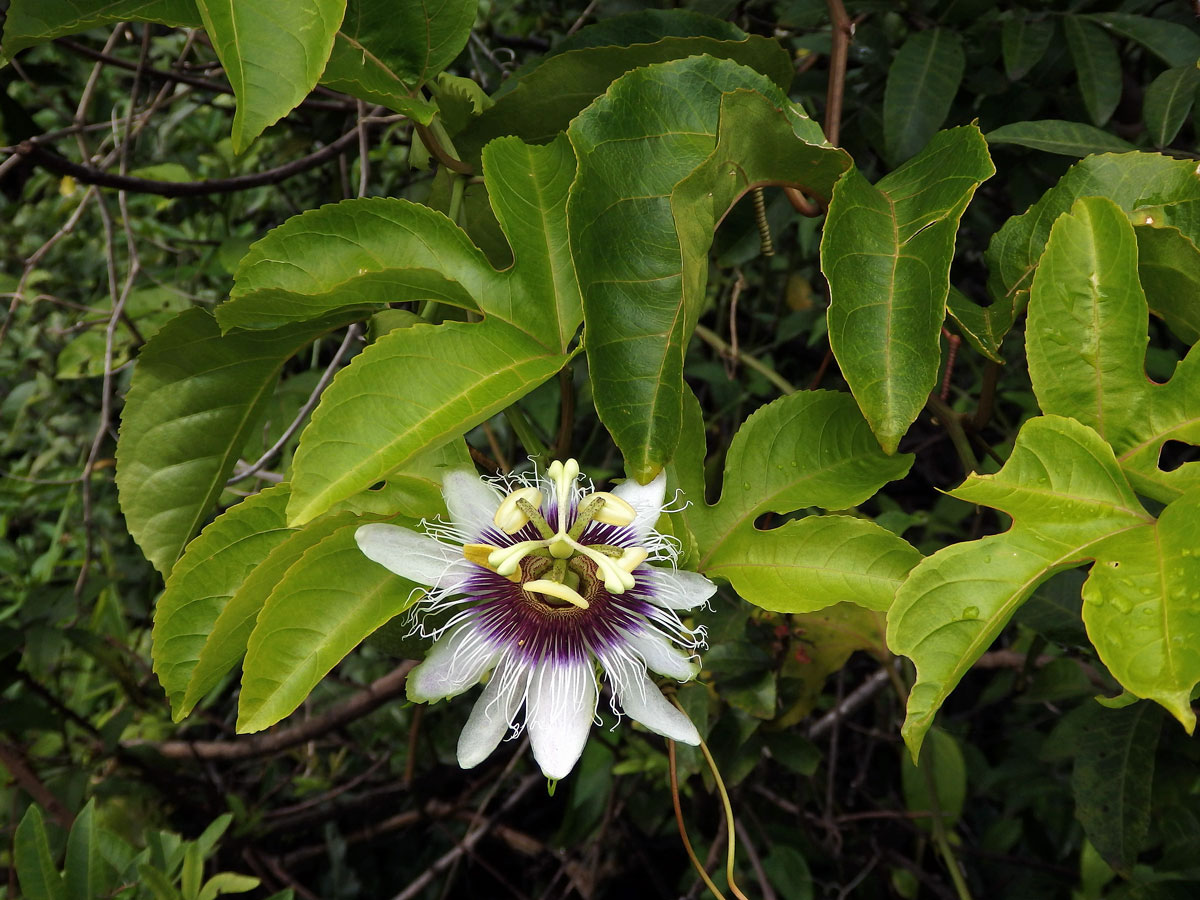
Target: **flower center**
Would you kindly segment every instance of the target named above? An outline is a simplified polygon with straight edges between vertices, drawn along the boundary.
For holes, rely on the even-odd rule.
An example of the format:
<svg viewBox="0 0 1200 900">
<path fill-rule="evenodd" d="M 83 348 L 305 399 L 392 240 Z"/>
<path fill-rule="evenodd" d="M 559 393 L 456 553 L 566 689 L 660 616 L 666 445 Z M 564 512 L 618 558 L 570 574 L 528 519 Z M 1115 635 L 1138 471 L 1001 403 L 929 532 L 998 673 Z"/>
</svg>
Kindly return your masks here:
<svg viewBox="0 0 1200 900">
<path fill-rule="evenodd" d="M 519 541 L 505 548 L 475 543 L 464 546 L 464 556 L 472 562 L 492 570 L 522 586 L 524 595 L 547 610 L 587 609 L 602 585 L 611 594 L 621 594 L 635 585 L 632 571 L 648 557 L 643 548 L 622 548 L 604 544 L 585 545 L 579 541 L 591 521 L 626 527 L 635 520 L 637 512 L 618 496 L 596 491 L 580 498 L 571 517 L 574 488 L 580 469 L 574 458 L 565 462 L 554 461 L 547 471 L 555 489 L 557 527 L 552 529 L 542 511 L 543 493 L 535 487 L 523 487 L 506 495 L 494 517 L 495 526 L 510 536 L 532 523 L 540 539 Z"/>
</svg>

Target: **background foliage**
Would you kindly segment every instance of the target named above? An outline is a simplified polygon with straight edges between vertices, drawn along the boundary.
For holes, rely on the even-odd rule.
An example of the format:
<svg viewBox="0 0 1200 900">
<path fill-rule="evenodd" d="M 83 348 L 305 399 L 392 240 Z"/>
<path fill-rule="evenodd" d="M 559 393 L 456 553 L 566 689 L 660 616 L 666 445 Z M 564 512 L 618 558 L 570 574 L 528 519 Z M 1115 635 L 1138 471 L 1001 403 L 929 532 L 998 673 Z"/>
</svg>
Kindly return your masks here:
<svg viewBox="0 0 1200 900">
<path fill-rule="evenodd" d="M 436 515 L 441 471 L 473 461 L 486 471 L 571 454 L 596 478 L 669 476 L 694 502 L 668 521 L 692 565 L 718 581 L 701 681 L 678 690 L 732 792 L 740 889 L 757 897 L 1191 898 L 1200 879 L 1200 822 L 1192 698 L 1200 673 L 1200 495 L 1196 480 L 1200 251 L 1196 92 L 1200 36 L 1184 2 L 987 3 L 693 2 L 671 10 L 632 4 L 304 2 L 9 0 L 0 45 L 0 187 L 5 198 L 0 345 L 0 758 L 6 897 L 398 896 L 670 897 L 703 891 L 680 843 L 671 800 L 720 891 L 734 891 L 721 860 L 729 829 L 701 754 L 680 747 L 674 775 L 663 742 L 629 726 L 596 729 L 576 773 L 547 798 L 519 742 L 468 773 L 452 765 L 466 706 L 404 704 L 403 679 L 424 648 L 404 634 L 410 584 L 362 561 L 351 536 L 361 521 Z"/>
</svg>

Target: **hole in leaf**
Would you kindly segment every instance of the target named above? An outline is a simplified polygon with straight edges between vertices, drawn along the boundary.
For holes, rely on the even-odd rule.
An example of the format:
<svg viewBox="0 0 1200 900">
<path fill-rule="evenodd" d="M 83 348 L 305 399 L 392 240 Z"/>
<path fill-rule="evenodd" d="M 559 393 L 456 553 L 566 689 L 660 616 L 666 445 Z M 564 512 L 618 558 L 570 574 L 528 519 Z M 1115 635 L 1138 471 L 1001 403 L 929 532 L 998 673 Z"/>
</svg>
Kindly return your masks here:
<svg viewBox="0 0 1200 900">
<path fill-rule="evenodd" d="M 368 490 L 372 492 L 378 492 L 383 490 L 386 485 L 386 481 L 379 481 L 369 487 Z"/>
<path fill-rule="evenodd" d="M 1200 448 L 1195 445 L 1171 439 L 1164 442 L 1160 450 L 1158 462 L 1158 468 L 1164 472 L 1173 472 L 1187 462 L 1200 458 Z"/>
</svg>

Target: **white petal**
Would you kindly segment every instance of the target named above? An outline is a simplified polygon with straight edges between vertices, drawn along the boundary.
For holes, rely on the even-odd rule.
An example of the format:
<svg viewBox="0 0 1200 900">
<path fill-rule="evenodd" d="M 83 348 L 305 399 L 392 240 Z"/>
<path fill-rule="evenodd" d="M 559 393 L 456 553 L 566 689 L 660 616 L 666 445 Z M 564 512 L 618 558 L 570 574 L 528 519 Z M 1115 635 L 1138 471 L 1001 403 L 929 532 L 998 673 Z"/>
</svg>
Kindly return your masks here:
<svg viewBox="0 0 1200 900">
<path fill-rule="evenodd" d="M 661 607 L 676 610 L 687 610 L 700 606 L 715 594 L 718 586 L 699 573 L 681 569 L 675 570 L 660 567 L 644 566 L 636 572 L 640 576 L 647 572 L 652 589 L 649 599 Z"/>
<path fill-rule="evenodd" d="M 486 759 L 495 749 L 511 728 L 514 719 L 524 701 L 529 674 L 528 669 L 502 661 L 493 674 L 473 708 L 470 716 L 460 735 L 457 750 L 457 755 L 460 766 L 465 769 L 473 768 Z"/>
<path fill-rule="evenodd" d="M 662 511 L 665 496 L 666 482 L 665 472 L 660 472 L 648 485 L 641 485 L 633 477 L 612 489 L 611 493 L 626 502 L 636 510 L 637 516 L 629 527 L 635 532 L 638 544 L 642 542 L 653 529 Z"/>
<path fill-rule="evenodd" d="M 484 674 L 496 664 L 499 651 L 472 623 L 466 623 L 436 641 L 423 661 L 408 674 L 406 689 L 408 698 L 415 702 L 429 702 L 454 696 L 477 684 Z"/>
<path fill-rule="evenodd" d="M 697 661 L 675 648 L 669 638 L 652 628 L 637 632 L 625 632 L 625 637 L 629 647 L 641 657 L 649 669 L 659 674 L 684 682 L 693 679 L 701 667 Z"/>
<path fill-rule="evenodd" d="M 616 698 L 625 713 L 652 731 L 685 744 L 698 745 L 700 738 L 696 728 L 687 716 L 669 702 L 649 679 L 630 662 L 609 666 L 606 660 L 606 670 Z"/>
<path fill-rule="evenodd" d="M 399 526 L 384 524 L 370 524 L 359 527 L 355 533 L 355 540 L 365 556 L 395 573 L 419 584 L 453 591 L 472 572 L 472 567 L 463 557 L 460 548 L 441 543 L 427 536 Z"/>
<path fill-rule="evenodd" d="M 447 472 L 443 479 L 443 494 L 451 522 L 461 531 L 475 539 L 486 529 L 493 527 L 493 518 L 503 498 L 496 488 L 482 480 L 473 472 L 465 470 Z"/>
<path fill-rule="evenodd" d="M 542 659 L 531 677 L 528 694 L 527 724 L 533 755 L 547 778 L 559 779 L 568 775 L 582 753 L 595 713 L 597 693 L 591 660 L 569 662 L 551 659 Z"/>
</svg>

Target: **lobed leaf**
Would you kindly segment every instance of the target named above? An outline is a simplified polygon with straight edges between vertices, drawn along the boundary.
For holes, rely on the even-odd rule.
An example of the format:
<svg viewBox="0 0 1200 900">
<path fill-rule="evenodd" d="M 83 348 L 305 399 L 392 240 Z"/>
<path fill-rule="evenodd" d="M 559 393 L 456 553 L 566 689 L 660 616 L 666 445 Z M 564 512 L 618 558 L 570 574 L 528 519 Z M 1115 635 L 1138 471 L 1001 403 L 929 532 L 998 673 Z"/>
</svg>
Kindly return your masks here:
<svg viewBox="0 0 1200 900">
<path fill-rule="evenodd" d="M 766 531 L 756 527 L 756 520 L 767 513 L 784 515 L 809 508 L 844 509 L 866 500 L 886 482 L 904 476 L 912 456 L 884 456 L 849 395 L 816 390 L 784 396 L 752 413 L 732 440 L 726 459 L 721 497 L 715 505 L 704 503 L 703 460 L 705 445 L 699 405 L 689 393 L 681 453 L 671 466 L 671 482 L 683 489 L 690 505 L 677 515 L 697 545 L 697 568 L 709 575 L 727 579 L 743 598 L 761 607 L 782 612 L 806 612 L 845 602 L 874 609 L 887 609 L 902 578 L 921 556 L 907 542 L 866 520 L 842 516 L 809 516 Z"/>
<path fill-rule="evenodd" d="M 918 563 L 901 587 L 888 614 L 888 646 L 896 653 L 910 657 L 916 666 L 917 679 L 910 693 L 903 736 L 915 757 L 941 703 L 1038 585 L 1055 573 L 1095 558 L 1095 547 L 1108 536 L 1153 524 L 1122 475 L 1111 449 L 1094 431 L 1072 419 L 1046 416 L 1027 421 L 1018 436 L 1011 455 L 996 475 L 970 477 L 951 496 L 1001 509 L 1013 518 L 1013 527 L 1003 534 L 949 546 Z"/>
<path fill-rule="evenodd" d="M 794 71 L 787 53 L 774 39 L 744 34 L 735 28 L 736 37 L 716 37 L 701 35 L 655 37 L 643 43 L 615 46 L 591 44 L 547 57 L 541 64 L 517 79 L 514 87 L 497 96 L 495 104 L 471 122 L 455 142 L 465 158 L 472 158 L 491 140 L 502 135 L 516 135 L 531 143 L 545 142 L 567 129 L 572 119 L 620 77 L 637 68 L 700 55 L 729 60 L 763 73 L 785 91 L 790 85 Z"/>
<path fill-rule="evenodd" d="M 1195 344 L 1200 338 L 1200 305 L 1194 299 L 1200 296 L 1200 248 L 1177 228 L 1166 225 L 1135 225 L 1134 231 L 1137 237 L 1138 276 L 1151 312 L 1163 319 L 1178 338 L 1188 345 Z"/>
<path fill-rule="evenodd" d="M 824 143 L 818 128 L 765 77 L 729 61 L 695 57 L 630 72 L 572 122 L 568 133 L 580 166 L 568 203 L 572 246 L 584 301 L 585 339 L 597 412 L 623 453 L 629 474 L 645 483 L 670 459 L 678 441 L 683 406 L 682 357 L 703 300 L 713 228 L 732 201 L 754 183 L 795 180 L 823 196 L 847 163 L 844 153 Z"/>
<path fill-rule="evenodd" d="M 442 445 L 500 411 L 558 371 L 568 358 L 506 323 L 497 319 L 473 324 L 416 325 L 388 332 L 368 347 L 334 378 L 304 433 L 294 459 L 293 492 L 288 508 L 289 525 L 302 525 L 329 509 L 332 505 L 363 490 L 430 447 Z"/>
<path fill-rule="evenodd" d="M 232 129 L 232 143 L 235 152 L 240 153 L 264 130 L 287 114 L 307 96 L 319 80 L 332 50 L 335 35 L 346 11 L 347 0 L 294 0 L 283 5 L 268 0 L 195 0 L 203 24 L 234 91 L 237 103 Z"/>
<path fill-rule="evenodd" d="M 922 409 L 936 381 L 940 357 L 940 331 L 944 318 L 957 223 L 980 183 L 995 173 L 983 138 L 974 125 L 941 132 L 917 157 L 873 186 L 855 169 L 839 180 L 828 213 L 821 246 L 822 269 L 830 286 L 829 342 L 846 380 L 885 452 L 894 452 L 901 437 Z"/>
<path fill-rule="evenodd" d="M 347 523 L 308 549 L 288 570 L 267 599 L 248 644 L 239 703 L 238 732 L 245 733 L 263 730 L 291 713 L 325 675 L 370 633 L 409 607 L 416 597 L 415 585 L 364 559 L 353 537 L 359 525 L 357 520 Z"/>
<path fill-rule="evenodd" d="M 1168 204 L 1168 210 L 1183 201 L 1200 201 L 1200 183 L 1194 161 L 1172 159 L 1153 153 L 1128 153 L 1092 156 L 1075 165 L 1024 214 L 1010 218 L 991 241 L 985 256 L 989 271 L 988 287 L 994 301 L 1011 301 L 1017 314 L 1023 311 L 1027 302 L 1030 283 L 1054 221 L 1069 209 L 1077 198 L 1089 196 L 1105 196 L 1127 212 L 1145 211 L 1159 219 L 1169 217 L 1158 208 Z"/>
<path fill-rule="evenodd" d="M 321 83 L 371 103 L 376 103 L 408 116 L 422 124 L 430 124 L 438 106 L 423 99 L 419 92 L 420 85 L 434 77 L 455 59 L 465 46 L 476 15 L 477 0 L 441 0 L 437 3 L 394 3 L 387 0 L 347 0 L 345 17 L 335 35 L 331 52 L 321 77 Z"/>
<path fill-rule="evenodd" d="M 168 575 L 184 546 L 207 517 L 272 391 L 284 362 L 308 343 L 353 317 L 336 314 L 270 331 L 223 334 L 208 311 L 196 307 L 177 316 L 149 340 L 141 352 L 124 407 L 117 449 L 117 482 L 121 507 L 131 534 L 158 571 Z"/>
<path fill-rule="evenodd" d="M 63 36 L 80 32 L 99 26 L 125 21 L 155 22 L 178 27 L 198 27 L 202 22 L 194 0 L 11 0 L 3 25 L 2 51 L 9 59 L 22 49 Z"/>
<path fill-rule="evenodd" d="M 1099 197 L 1084 197 L 1055 222 L 1033 282 L 1026 339 L 1027 354 L 1034 391 L 1043 412 L 1071 416 L 1093 428 L 1110 443 L 1125 474 L 1141 493 L 1167 503 L 1200 484 L 1200 465 L 1189 462 L 1170 472 L 1159 468 L 1159 454 L 1168 439 L 1200 444 L 1200 352 L 1190 352 L 1167 384 L 1153 384 L 1144 375 L 1144 360 L 1148 337 L 1148 306 L 1139 281 L 1139 245 L 1129 219 L 1112 201 Z"/>
<path fill-rule="evenodd" d="M 962 79 L 965 67 L 965 56 L 960 37 L 948 29 L 933 28 L 912 34 L 897 52 L 889 67 L 882 110 L 884 146 L 888 160 L 894 167 L 914 156 L 925 147 L 945 121 Z"/>
<path fill-rule="evenodd" d="M 285 513 L 289 492 L 285 483 L 267 489 L 239 503 L 214 520 L 191 544 L 167 580 L 166 588 L 156 604 L 152 634 L 154 670 L 166 693 L 177 722 L 191 710 L 183 701 L 190 681 L 217 621 L 241 585 L 271 550 L 287 539 L 289 533 Z"/>
</svg>

